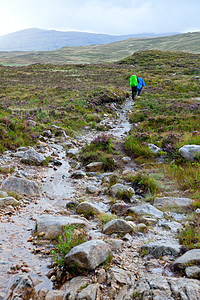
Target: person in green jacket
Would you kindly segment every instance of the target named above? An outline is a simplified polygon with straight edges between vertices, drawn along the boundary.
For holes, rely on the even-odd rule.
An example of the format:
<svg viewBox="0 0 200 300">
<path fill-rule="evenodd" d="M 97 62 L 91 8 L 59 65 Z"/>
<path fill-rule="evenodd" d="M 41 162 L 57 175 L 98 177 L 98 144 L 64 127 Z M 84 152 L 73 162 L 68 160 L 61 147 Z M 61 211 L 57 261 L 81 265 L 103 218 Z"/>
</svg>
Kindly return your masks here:
<svg viewBox="0 0 200 300">
<path fill-rule="evenodd" d="M 136 97 L 137 89 L 137 84 L 138 84 L 137 80 L 137 76 L 135 75 L 131 75 L 130 80 L 130 86 L 132 90 L 132 99 L 134 102 L 135 95 Z"/>
</svg>

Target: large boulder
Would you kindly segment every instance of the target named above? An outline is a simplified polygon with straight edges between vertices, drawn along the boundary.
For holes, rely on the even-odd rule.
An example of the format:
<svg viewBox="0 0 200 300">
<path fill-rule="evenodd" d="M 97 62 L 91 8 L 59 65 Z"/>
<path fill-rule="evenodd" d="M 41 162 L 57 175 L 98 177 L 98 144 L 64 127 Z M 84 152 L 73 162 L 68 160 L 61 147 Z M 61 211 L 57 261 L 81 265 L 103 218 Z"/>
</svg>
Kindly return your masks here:
<svg viewBox="0 0 200 300">
<path fill-rule="evenodd" d="M 128 213 L 132 213 L 137 216 L 146 215 L 150 215 L 155 217 L 160 218 L 163 216 L 163 212 L 162 212 L 150 204 L 146 203 L 141 203 L 143 204 L 140 204 L 136 206 L 134 206 L 128 209 Z"/>
<path fill-rule="evenodd" d="M 174 268 L 177 269 L 184 269 L 188 266 L 195 265 L 199 265 L 200 263 L 200 249 L 193 249 L 188 251 L 180 257 L 175 260 L 173 264 Z"/>
<path fill-rule="evenodd" d="M 133 227 L 125 221 L 120 219 L 114 219 L 105 224 L 104 229 L 103 227 L 103 232 L 106 234 L 118 233 L 122 233 L 125 234 L 130 232 L 133 231 Z"/>
<path fill-rule="evenodd" d="M 25 151 L 23 156 L 21 160 L 22 163 L 25 163 L 31 165 L 40 165 L 45 161 L 45 157 L 41 154 L 37 152 L 33 149 L 28 149 L 30 150 Z"/>
<path fill-rule="evenodd" d="M 10 176 L 3 181 L 0 188 L 5 191 L 22 195 L 33 196 L 39 195 L 40 191 L 40 189 L 38 185 L 33 181 L 23 178 L 16 177 L 12 176 Z"/>
<path fill-rule="evenodd" d="M 124 202 L 116 202 L 111 208 L 111 212 L 114 213 L 118 214 L 119 215 L 126 215 L 127 211 L 130 207 L 130 205 L 129 205 Z"/>
<path fill-rule="evenodd" d="M 56 238 L 63 233 L 63 227 L 67 225 L 75 225 L 90 229 L 90 223 L 86 220 L 81 219 L 62 216 L 48 215 L 40 215 L 36 220 L 36 229 L 38 233 L 43 232 L 44 232 L 44 238 L 49 239 L 54 239 Z"/>
<path fill-rule="evenodd" d="M 9 289 L 8 295 L 7 295 L 6 299 L 12 300 L 17 299 L 31 299 L 35 300 L 38 299 L 37 296 L 37 294 L 35 290 L 34 284 L 30 276 L 31 275 L 23 274 L 19 274 L 15 276 L 11 285 Z"/>
<path fill-rule="evenodd" d="M 129 186 L 117 183 L 115 185 L 111 186 L 110 191 L 111 195 L 114 197 L 118 197 L 119 193 L 124 192 L 132 195 L 136 193 L 135 192 L 133 188 Z"/>
<path fill-rule="evenodd" d="M 65 257 L 65 264 L 66 268 L 70 270 L 71 268 L 76 267 L 77 271 L 81 271 L 83 269 L 92 270 L 94 269 L 106 260 L 111 254 L 111 250 L 110 246 L 101 240 L 91 240 L 75 247 L 72 249 L 70 251 Z"/>
<path fill-rule="evenodd" d="M 79 204 L 76 209 L 76 212 L 82 214 L 90 216 L 92 216 L 96 214 L 100 214 L 101 212 L 95 205 L 95 204 L 87 202 L 83 202 Z"/>
<path fill-rule="evenodd" d="M 179 149 L 179 152 L 181 156 L 188 160 L 192 162 L 194 159 L 195 155 L 200 155 L 200 145 L 185 145 Z"/>
<path fill-rule="evenodd" d="M 86 172 L 97 172 L 102 170 L 103 168 L 103 163 L 101 162 L 93 162 L 89 164 L 86 166 Z"/>
<path fill-rule="evenodd" d="M 166 255 L 173 256 L 178 256 L 180 253 L 180 245 L 178 244 L 172 245 L 174 244 L 163 242 L 164 243 L 159 242 L 159 243 L 152 242 L 144 245 L 140 248 L 140 251 L 143 252 L 150 254 L 156 258 L 158 258 Z"/>
</svg>

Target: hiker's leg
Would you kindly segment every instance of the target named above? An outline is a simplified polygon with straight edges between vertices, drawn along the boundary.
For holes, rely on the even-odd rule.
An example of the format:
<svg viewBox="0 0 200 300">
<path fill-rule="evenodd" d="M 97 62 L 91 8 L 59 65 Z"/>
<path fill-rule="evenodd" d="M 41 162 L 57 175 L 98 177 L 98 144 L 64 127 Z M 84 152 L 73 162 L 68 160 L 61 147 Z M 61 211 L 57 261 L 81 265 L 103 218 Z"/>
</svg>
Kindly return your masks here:
<svg viewBox="0 0 200 300">
<path fill-rule="evenodd" d="M 132 100 L 134 100 L 135 96 L 135 87 L 131 87 L 132 91 Z"/>
<path fill-rule="evenodd" d="M 138 89 L 138 96 L 140 96 L 141 90 L 142 89 Z"/>
</svg>

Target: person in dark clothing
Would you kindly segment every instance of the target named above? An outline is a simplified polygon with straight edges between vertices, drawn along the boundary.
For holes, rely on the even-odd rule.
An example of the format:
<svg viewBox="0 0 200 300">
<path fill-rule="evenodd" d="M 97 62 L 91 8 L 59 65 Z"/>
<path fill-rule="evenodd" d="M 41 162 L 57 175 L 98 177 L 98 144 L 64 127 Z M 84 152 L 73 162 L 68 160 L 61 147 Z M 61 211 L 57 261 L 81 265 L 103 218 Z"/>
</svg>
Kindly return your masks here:
<svg viewBox="0 0 200 300">
<path fill-rule="evenodd" d="M 135 97 L 137 92 L 137 83 L 138 85 L 137 76 L 136 75 L 132 75 L 130 78 L 130 86 L 132 90 L 132 99 L 133 101 Z"/>
<path fill-rule="evenodd" d="M 138 97 L 140 97 L 140 94 L 143 87 L 145 87 L 145 83 L 141 77 L 138 77 L 137 80 L 138 84 L 137 85 L 137 90 L 136 95 L 138 92 Z"/>
</svg>

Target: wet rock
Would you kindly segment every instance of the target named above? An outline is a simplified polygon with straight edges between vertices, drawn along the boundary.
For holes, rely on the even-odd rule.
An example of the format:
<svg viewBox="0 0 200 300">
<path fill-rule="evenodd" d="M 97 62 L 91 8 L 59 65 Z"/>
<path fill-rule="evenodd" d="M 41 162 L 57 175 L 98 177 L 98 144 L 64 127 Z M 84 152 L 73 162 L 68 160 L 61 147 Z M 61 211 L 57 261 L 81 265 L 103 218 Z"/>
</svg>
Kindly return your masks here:
<svg viewBox="0 0 200 300">
<path fill-rule="evenodd" d="M 109 257 L 111 253 L 111 249 L 109 245 L 104 242 L 100 240 L 91 240 L 73 248 L 65 257 L 65 265 L 67 269 L 71 269 L 75 265 L 78 271 L 82 269 L 92 270 L 102 263 Z"/>
<path fill-rule="evenodd" d="M 144 215 L 150 215 L 154 217 L 159 218 L 163 216 L 163 212 L 160 211 L 150 204 L 149 204 L 143 203 L 145 204 L 142 204 L 132 207 L 128 209 L 128 213 L 132 213 L 137 216 Z"/>
<path fill-rule="evenodd" d="M 102 212 L 92 203 L 87 202 L 83 202 L 81 203 L 77 206 L 76 211 L 77 213 L 86 215 L 90 216 L 90 215 L 92 216 L 96 214 L 100 214 Z"/>
<path fill-rule="evenodd" d="M 178 244 L 174 245 L 170 243 L 162 242 L 164 243 L 159 242 L 159 243 L 152 242 L 147 244 L 146 244 L 141 247 L 140 250 L 141 251 L 143 252 L 144 251 L 149 254 L 150 254 L 156 258 L 162 257 L 166 255 L 169 256 L 178 256 L 180 253 L 180 245 Z"/>
<path fill-rule="evenodd" d="M 22 157 L 21 162 L 26 164 L 33 165 L 40 165 L 45 161 L 45 157 L 41 154 L 37 152 L 33 149 L 30 149 L 24 152 L 24 156 Z"/>
<path fill-rule="evenodd" d="M 30 300 L 28 299 L 36 300 L 37 298 L 36 293 L 33 282 L 30 276 L 31 275 L 22 274 L 18 274 L 14 279 L 12 284 L 10 288 L 9 289 L 9 296 L 5 299 L 10 300 L 19 299 L 23 299 Z"/>
<path fill-rule="evenodd" d="M 188 160 L 192 162 L 194 160 L 195 156 L 195 155 L 199 155 L 200 153 L 200 145 L 185 145 L 179 149 L 179 152 L 181 156 Z"/>
<path fill-rule="evenodd" d="M 130 232 L 133 231 L 133 227 L 125 221 L 120 219 L 115 219 L 110 221 L 104 226 L 103 231 L 105 234 L 120 233 L 121 233 L 125 234 Z"/>
<path fill-rule="evenodd" d="M 86 192 L 90 194 L 99 195 L 101 192 L 102 191 L 98 188 L 92 185 L 88 185 L 86 188 Z"/>
<path fill-rule="evenodd" d="M 62 299 L 69 300 L 76 299 L 77 296 L 79 291 L 81 291 L 81 288 L 88 285 L 90 282 L 89 278 L 81 276 L 79 276 L 74 278 L 65 284 L 62 288 L 64 291 L 64 298 Z"/>
<path fill-rule="evenodd" d="M 188 251 L 180 257 L 175 260 L 173 264 L 174 268 L 177 269 L 185 269 L 186 266 L 191 265 L 199 265 L 200 263 L 200 249 L 193 249 Z"/>
<path fill-rule="evenodd" d="M 132 187 L 117 183 L 118 184 L 116 184 L 112 186 L 111 185 L 110 192 L 113 197 L 117 197 L 120 192 L 124 192 L 131 193 L 133 195 L 135 192 L 133 188 Z"/>
<path fill-rule="evenodd" d="M 71 176 L 72 178 L 77 179 L 81 179 L 85 177 L 86 175 L 86 173 L 84 171 L 78 170 L 74 172 L 73 172 Z"/>
<path fill-rule="evenodd" d="M 49 239 L 56 238 L 63 233 L 63 227 L 67 225 L 78 225 L 83 226 L 86 228 L 90 228 L 90 224 L 87 220 L 83 220 L 78 218 L 64 217 L 66 216 L 40 215 L 36 220 L 36 228 L 38 233 L 42 232 L 46 233 L 45 234 L 44 238 Z"/>
<path fill-rule="evenodd" d="M 186 209 L 191 205 L 193 201 L 191 199 L 187 198 L 168 197 L 156 197 L 154 200 L 154 204 L 153 204 L 156 208 L 161 209 L 165 209 L 167 208 L 179 211 L 181 207 L 182 208 L 186 208 Z"/>
<path fill-rule="evenodd" d="M 82 290 L 78 295 L 76 299 L 79 300 L 86 300 L 84 299 L 91 300 L 96 300 L 98 296 L 99 290 L 99 284 L 97 283 L 93 283 L 95 284 L 90 284 L 90 285 L 83 289 Z"/>
<path fill-rule="evenodd" d="M 111 208 L 111 212 L 119 215 L 126 215 L 127 211 L 130 207 L 130 205 L 129 205 L 124 202 L 118 202 L 114 204 Z"/>
<path fill-rule="evenodd" d="M 148 146 L 151 152 L 155 154 L 159 153 L 161 150 L 162 149 L 153 144 L 149 143 Z"/>
<path fill-rule="evenodd" d="M 101 162 L 93 162 L 89 164 L 86 166 L 86 172 L 97 172 L 102 170 L 103 168 L 103 163 Z"/>
<path fill-rule="evenodd" d="M 8 197 L 4 198 L 0 198 L 0 207 L 8 206 L 9 205 L 16 206 L 20 204 L 20 201 L 17 200 L 13 197 Z"/>
<path fill-rule="evenodd" d="M 185 272 L 187 277 L 190 278 L 200 278 L 200 267 L 196 266 L 188 266 L 190 267 L 186 267 Z"/>
<path fill-rule="evenodd" d="M 32 196 L 39 195 L 40 191 L 39 187 L 35 182 L 24 178 L 20 178 L 12 176 L 9 177 L 3 181 L 0 188 L 5 191 L 7 192 L 11 192 L 22 195 Z"/>
<path fill-rule="evenodd" d="M 182 278 L 166 277 L 159 275 L 153 274 L 147 274 L 149 275 L 142 276 L 142 278 L 135 282 L 134 289 L 134 293 L 138 293 L 138 299 L 139 299 L 172 300 L 180 299 L 197 300 L 199 299 L 200 291 L 200 284 L 199 280 Z"/>
</svg>

